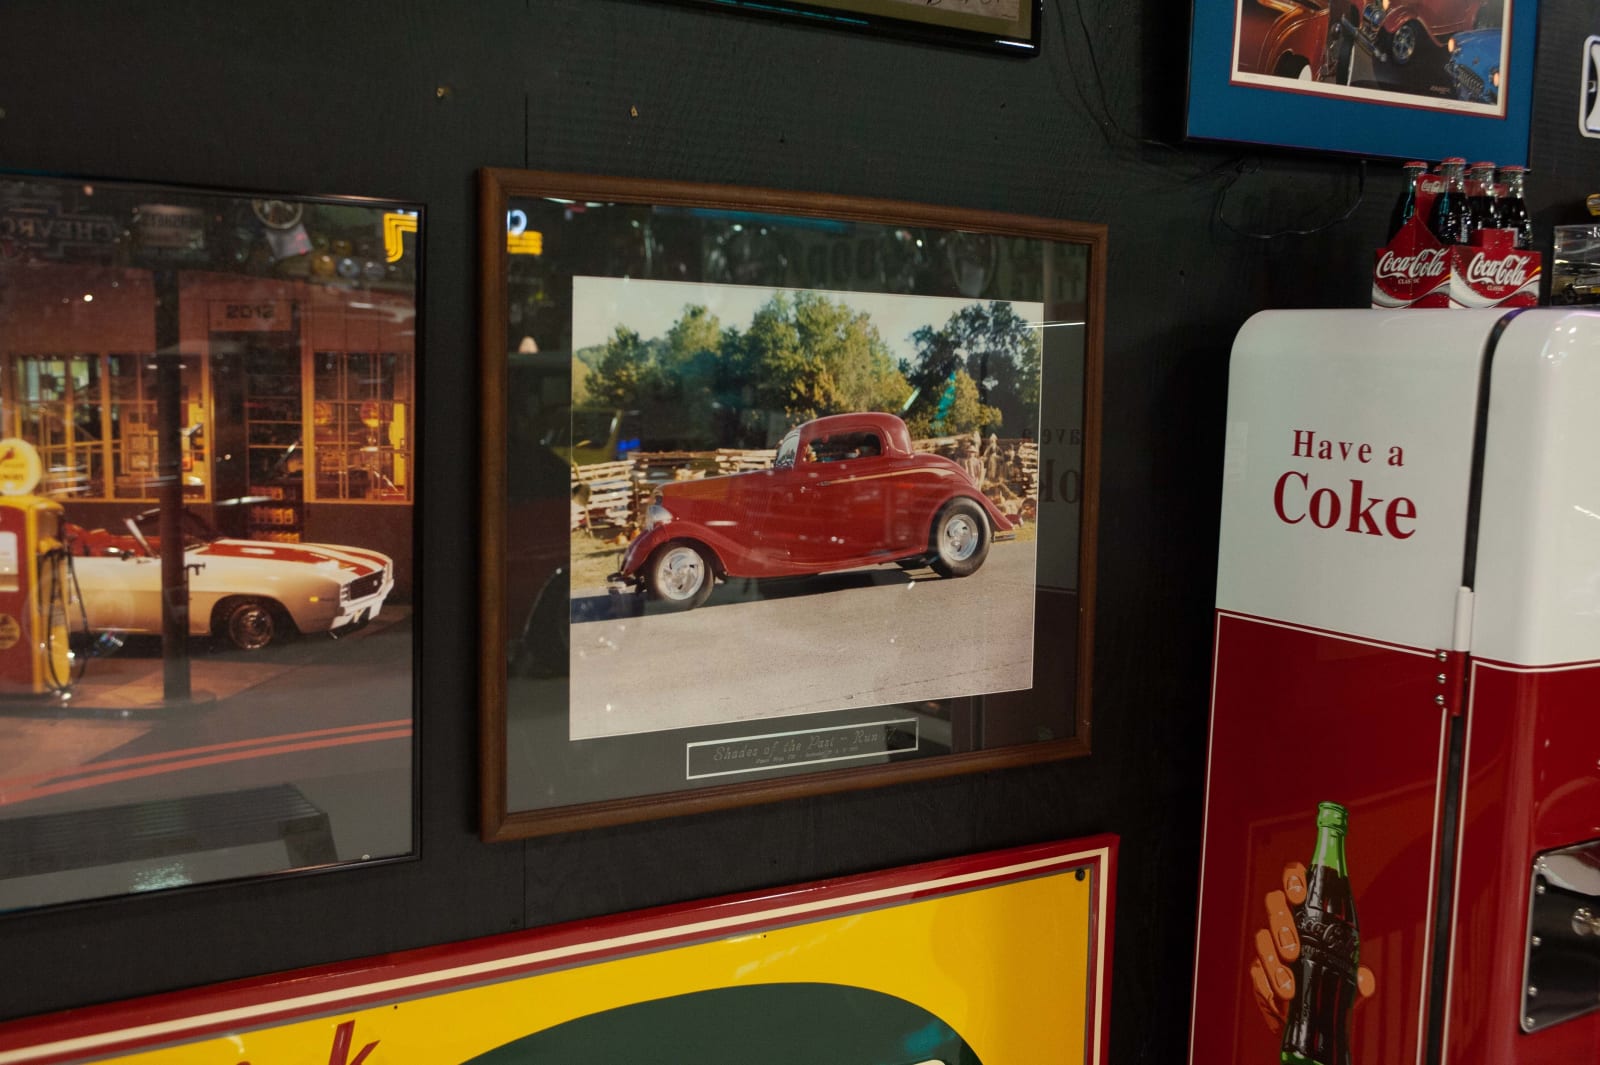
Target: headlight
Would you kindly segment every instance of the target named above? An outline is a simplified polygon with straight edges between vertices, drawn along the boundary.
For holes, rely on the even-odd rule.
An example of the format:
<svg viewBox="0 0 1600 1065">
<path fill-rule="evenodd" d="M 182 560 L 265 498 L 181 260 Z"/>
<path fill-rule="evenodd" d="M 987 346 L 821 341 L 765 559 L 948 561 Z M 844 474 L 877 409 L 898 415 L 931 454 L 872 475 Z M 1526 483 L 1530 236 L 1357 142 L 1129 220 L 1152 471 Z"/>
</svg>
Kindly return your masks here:
<svg viewBox="0 0 1600 1065">
<path fill-rule="evenodd" d="M 647 508 L 643 525 L 644 531 L 649 531 L 661 525 L 669 523 L 673 520 L 673 516 L 661 502 L 661 497 L 657 495 L 651 505 Z"/>
</svg>

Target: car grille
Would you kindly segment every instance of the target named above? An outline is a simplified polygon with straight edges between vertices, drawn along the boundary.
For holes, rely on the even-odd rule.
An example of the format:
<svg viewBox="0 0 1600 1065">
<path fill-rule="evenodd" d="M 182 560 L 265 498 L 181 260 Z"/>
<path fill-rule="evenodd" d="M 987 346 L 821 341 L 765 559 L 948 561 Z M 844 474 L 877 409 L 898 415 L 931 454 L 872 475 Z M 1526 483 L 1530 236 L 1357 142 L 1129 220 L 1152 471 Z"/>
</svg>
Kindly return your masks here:
<svg viewBox="0 0 1600 1065">
<path fill-rule="evenodd" d="M 1473 101 L 1483 98 L 1485 85 L 1483 79 L 1475 73 L 1458 64 L 1451 64 L 1449 68 L 1465 98 Z"/>
<path fill-rule="evenodd" d="M 348 600 L 357 600 L 377 593 L 382 587 L 385 574 L 382 569 L 371 574 L 356 579 L 348 585 Z"/>
</svg>

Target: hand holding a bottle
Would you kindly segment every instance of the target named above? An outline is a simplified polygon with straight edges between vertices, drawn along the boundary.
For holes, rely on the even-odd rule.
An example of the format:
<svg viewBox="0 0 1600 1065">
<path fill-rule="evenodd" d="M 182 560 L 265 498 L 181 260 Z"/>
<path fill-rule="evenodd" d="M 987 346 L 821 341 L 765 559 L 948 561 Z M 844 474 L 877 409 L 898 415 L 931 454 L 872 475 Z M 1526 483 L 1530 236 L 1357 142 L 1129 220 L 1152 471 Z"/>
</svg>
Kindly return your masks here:
<svg viewBox="0 0 1600 1065">
<path fill-rule="evenodd" d="M 1255 938 L 1255 957 L 1250 964 L 1250 975 L 1257 1005 L 1274 1034 L 1282 1030 L 1295 989 L 1294 966 L 1300 955 L 1300 941 L 1293 914 L 1307 897 L 1307 871 L 1304 864 L 1295 861 L 1284 867 L 1281 890 L 1270 891 L 1265 898 L 1268 926 L 1257 931 Z M 1375 977 L 1367 966 L 1359 966 L 1357 981 L 1360 1001 L 1370 997 L 1375 992 Z"/>
</svg>

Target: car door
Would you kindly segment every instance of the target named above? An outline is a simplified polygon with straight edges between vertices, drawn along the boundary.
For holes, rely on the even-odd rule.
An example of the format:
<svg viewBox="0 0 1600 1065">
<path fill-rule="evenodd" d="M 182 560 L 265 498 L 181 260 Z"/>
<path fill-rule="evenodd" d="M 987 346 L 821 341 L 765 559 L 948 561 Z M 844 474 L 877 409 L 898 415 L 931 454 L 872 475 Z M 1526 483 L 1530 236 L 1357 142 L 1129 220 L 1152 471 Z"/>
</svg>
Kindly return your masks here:
<svg viewBox="0 0 1600 1065">
<path fill-rule="evenodd" d="M 810 558 L 819 565 L 828 565 L 893 553 L 897 546 L 893 532 L 893 489 L 900 459 L 886 456 L 883 437 L 874 430 L 853 430 L 826 441 L 818 450 L 823 460 L 815 465 L 815 478 L 806 485 L 811 530 Z"/>
</svg>

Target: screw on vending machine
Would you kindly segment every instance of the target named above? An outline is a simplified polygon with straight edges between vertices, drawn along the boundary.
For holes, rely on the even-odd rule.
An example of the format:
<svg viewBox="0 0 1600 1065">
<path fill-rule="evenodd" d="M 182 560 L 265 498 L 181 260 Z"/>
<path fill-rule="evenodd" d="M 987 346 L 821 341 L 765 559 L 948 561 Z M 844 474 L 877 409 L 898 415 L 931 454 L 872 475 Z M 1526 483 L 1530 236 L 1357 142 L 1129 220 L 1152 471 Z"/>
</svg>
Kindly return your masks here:
<svg viewBox="0 0 1600 1065">
<path fill-rule="evenodd" d="M 1438 674 L 1436 679 L 1439 684 L 1443 684 L 1447 683 L 1447 675 L 1443 673 Z"/>
<path fill-rule="evenodd" d="M 1445 705 L 1446 701 L 1445 697 L 1442 695 L 1436 695 L 1434 700 L 1437 705 L 1441 706 Z"/>
<path fill-rule="evenodd" d="M 1537 935 L 1531 936 L 1531 945 L 1536 948 L 1542 946 L 1542 938 Z"/>
<path fill-rule="evenodd" d="M 1443 650 L 1437 651 L 1437 659 L 1441 662 L 1448 661 L 1448 652 Z"/>
<path fill-rule="evenodd" d="M 1527 986 L 1527 997 L 1537 997 L 1538 993 L 1538 987 L 1531 985 Z"/>
</svg>

